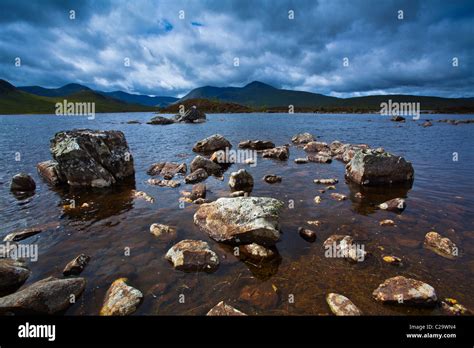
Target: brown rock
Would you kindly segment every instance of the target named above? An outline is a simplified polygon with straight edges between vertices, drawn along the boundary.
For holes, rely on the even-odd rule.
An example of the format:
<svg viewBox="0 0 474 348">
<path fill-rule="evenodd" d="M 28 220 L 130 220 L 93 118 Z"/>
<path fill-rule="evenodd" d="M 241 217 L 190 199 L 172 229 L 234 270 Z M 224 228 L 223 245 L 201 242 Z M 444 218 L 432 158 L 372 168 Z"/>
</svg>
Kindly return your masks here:
<svg viewBox="0 0 474 348">
<path fill-rule="evenodd" d="M 10 187 L 10 190 L 14 192 L 27 192 L 34 191 L 36 187 L 36 186 L 35 182 L 31 176 L 25 173 L 20 173 L 13 176 Z"/>
<path fill-rule="evenodd" d="M 18 260 L 11 259 L 7 258 L 0 258 L 0 296 L 3 296 L 13 292 L 21 286 L 27 279 L 30 276 L 31 272 L 26 266 L 25 262 Z"/>
<path fill-rule="evenodd" d="M 105 296 L 104 303 L 100 311 L 100 316 L 126 316 L 135 312 L 143 297 L 143 294 L 138 290 L 126 284 L 128 278 L 120 278 L 115 280 L 107 291 Z"/>
<path fill-rule="evenodd" d="M 354 303 L 344 296 L 339 294 L 333 293 L 329 293 L 326 298 L 326 300 L 331 310 L 335 315 L 340 316 L 359 316 L 363 313 L 354 305 Z"/>
<path fill-rule="evenodd" d="M 298 230 L 299 235 L 304 239 L 307 241 L 312 243 L 313 242 L 316 240 L 316 233 L 313 231 L 309 229 L 304 229 L 306 228 L 299 227 Z"/>
<path fill-rule="evenodd" d="M 289 157 L 289 148 L 286 146 L 280 146 L 271 149 L 263 150 L 262 155 L 263 158 L 268 158 L 277 159 L 283 161 L 287 160 Z"/>
<path fill-rule="evenodd" d="M 221 301 L 209 311 L 206 315 L 209 316 L 246 316 L 246 314 L 231 306 Z"/>
<path fill-rule="evenodd" d="M 244 287 L 241 291 L 239 298 L 240 300 L 260 309 L 271 309 L 277 306 L 279 300 L 279 296 L 276 289 L 273 285 L 267 283 L 263 283 L 258 285 L 248 285 Z"/>
<path fill-rule="evenodd" d="M 173 162 L 160 162 L 151 165 L 147 172 L 148 175 L 155 176 L 159 175 L 163 176 L 163 178 L 168 180 L 173 178 L 175 175 L 180 174 L 185 175 L 187 171 L 187 167 L 185 163 L 181 163 L 181 164 Z"/>
<path fill-rule="evenodd" d="M 47 161 L 41 162 L 37 164 L 37 170 L 39 175 L 49 184 L 53 186 L 57 186 L 63 183 L 65 183 L 65 179 L 60 176 L 60 172 L 58 168 L 58 164 L 56 161 L 51 160 Z"/>
<path fill-rule="evenodd" d="M 269 174 L 270 175 L 265 175 L 263 179 L 266 182 L 270 184 L 278 183 L 282 181 L 282 177 L 280 176 Z"/>
<path fill-rule="evenodd" d="M 185 177 L 185 183 L 190 184 L 198 183 L 199 182 L 203 181 L 208 178 L 208 173 L 202 168 L 200 168 L 195 171 L 191 173 Z"/>
<path fill-rule="evenodd" d="M 80 254 L 66 265 L 63 271 L 63 275 L 66 276 L 75 275 L 79 275 L 84 269 L 90 260 L 90 256 L 88 256 L 84 254 Z"/>
<path fill-rule="evenodd" d="M 198 142 L 194 145 L 193 150 L 195 152 L 207 153 L 211 153 L 219 150 L 223 150 L 232 148 L 231 143 L 220 134 L 215 134 Z"/>
<path fill-rule="evenodd" d="M 437 232 L 431 231 L 426 234 L 425 237 L 424 246 L 437 253 L 439 255 L 451 259 L 455 258 L 459 256 L 459 252 L 458 248 L 449 238 L 443 237 Z"/>
<path fill-rule="evenodd" d="M 270 149 L 275 147 L 274 143 L 270 141 L 254 140 L 247 140 L 239 143 L 238 147 L 240 148 L 247 149 L 251 149 L 259 151 L 260 150 Z"/>
<path fill-rule="evenodd" d="M 373 296 L 375 300 L 386 304 L 415 305 L 433 305 L 437 303 L 438 299 L 434 288 L 426 283 L 413 279 L 400 276 L 395 276 L 397 277 L 390 278 L 384 281 L 378 288 L 373 291 Z"/>
<path fill-rule="evenodd" d="M 406 203 L 404 199 L 400 198 L 394 198 L 379 205 L 378 207 L 383 210 L 386 210 L 398 213 L 401 213 L 406 207 Z"/>
<path fill-rule="evenodd" d="M 168 260 L 173 263 L 174 268 L 186 272 L 191 272 L 204 271 L 210 273 L 216 271 L 219 265 L 219 259 L 216 253 L 210 249 L 208 243 L 198 240 L 182 240 L 169 249 L 165 257 Z"/>
<path fill-rule="evenodd" d="M 153 223 L 150 227 L 150 233 L 159 238 L 165 241 L 170 241 L 176 239 L 177 235 L 177 231 L 175 227 L 168 226 L 163 224 Z"/>
<path fill-rule="evenodd" d="M 291 141 L 295 144 L 298 145 L 303 145 L 313 141 L 315 141 L 315 137 L 312 134 L 308 133 L 300 133 L 292 137 Z"/>
<path fill-rule="evenodd" d="M 250 173 L 248 173 L 245 169 L 241 169 L 236 172 L 232 172 L 229 179 L 229 187 L 230 187 L 232 191 L 240 191 L 251 192 L 253 188 L 254 182 L 253 178 Z"/>
</svg>

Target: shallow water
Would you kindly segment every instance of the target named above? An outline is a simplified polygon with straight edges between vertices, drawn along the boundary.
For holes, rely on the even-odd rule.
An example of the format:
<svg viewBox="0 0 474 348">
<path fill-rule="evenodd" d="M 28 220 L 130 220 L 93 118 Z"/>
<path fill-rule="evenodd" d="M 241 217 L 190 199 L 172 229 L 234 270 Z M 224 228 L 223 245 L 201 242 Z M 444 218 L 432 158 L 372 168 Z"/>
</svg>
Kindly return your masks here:
<svg viewBox="0 0 474 348">
<path fill-rule="evenodd" d="M 152 116 L 148 113 L 98 114 L 94 120 L 80 117 L 59 117 L 52 115 L 0 116 L 0 208 L 1 238 L 17 229 L 43 224 L 60 225 L 21 242 L 38 244 L 39 261 L 29 263 L 32 274 L 24 286 L 50 275 L 60 277 L 65 264 L 80 253 L 91 255 L 91 261 L 82 274 L 87 280 L 87 290 L 65 314 L 98 314 L 107 288 L 117 277 L 128 277 L 131 285 L 141 290 L 146 297 L 135 314 L 202 315 L 222 299 L 249 314 L 287 315 L 329 315 L 330 311 L 325 301 L 328 291 L 346 295 L 366 314 L 398 315 L 417 314 L 435 315 L 441 313 L 438 308 L 424 309 L 387 306 L 376 303 L 371 296 L 372 291 L 387 277 L 403 275 L 426 281 L 435 288 L 439 297 L 451 297 L 474 309 L 473 275 L 474 271 L 474 192 L 472 181 L 474 166 L 472 125 L 452 125 L 434 122 L 431 128 L 420 127 L 422 120 L 398 124 L 378 115 L 238 114 L 208 114 L 208 123 L 159 126 L 124 123 L 130 120 L 146 121 Z M 289 143 L 292 136 L 300 132 L 309 132 L 328 143 L 334 140 L 353 143 L 366 143 L 373 147 L 382 147 L 411 161 L 415 169 L 415 180 L 410 190 L 377 189 L 362 202 L 353 197 L 359 189 L 344 182 L 344 163 L 335 161 L 331 164 L 295 164 L 292 159 L 305 156 L 304 151 L 291 146 L 289 162 L 258 158 L 256 167 L 236 163 L 226 171 L 224 181 L 207 178 L 208 198 L 213 199 L 229 195 L 228 178 L 232 171 L 245 167 L 255 178 L 255 186 L 252 195 L 274 197 L 287 202 L 281 218 L 282 237 L 277 246 L 281 258 L 271 264 L 255 265 L 237 260 L 230 247 L 213 242 L 193 224 L 193 215 L 198 206 L 190 204 L 182 210 L 179 205 L 180 190 L 189 190 L 191 186 L 182 184 L 178 189 L 148 186 L 146 170 L 152 163 L 162 161 L 191 162 L 195 154 L 191 150 L 196 141 L 216 133 L 222 134 L 236 147 L 239 141 L 250 139 L 270 140 L 279 145 Z M 136 174 L 136 189 L 145 191 L 156 199 L 154 203 L 131 199 L 130 188 L 82 191 L 51 190 L 36 174 L 35 164 L 50 159 L 49 141 L 57 131 L 74 128 L 116 129 L 124 132 L 134 157 Z M 179 240 L 187 238 L 206 240 L 219 255 L 221 264 L 217 272 L 210 274 L 176 272 L 163 257 L 170 245 L 161 243 L 149 232 L 149 225 L 156 222 L 177 226 Z M 341 259 L 325 258 L 322 242 L 333 233 L 352 235 L 370 254 L 364 262 L 353 264 Z M 279 301 L 277 307 L 261 310 L 238 300 L 242 287 L 262 282 L 273 284 L 278 289 Z M 422 247 L 424 235 L 432 229 L 450 238 L 461 248 L 461 258 L 449 261 Z M 21 171 L 30 172 L 37 183 L 36 195 L 20 200 L 8 191 L 11 176 Z M 336 191 L 348 195 L 349 199 L 342 202 L 331 201 L 328 192 L 322 194 L 323 202 L 317 206 L 312 200 L 322 185 L 313 184 L 313 178 L 338 177 Z M 408 208 L 400 215 L 373 209 L 373 205 L 397 196 L 406 196 Z M 311 244 L 303 240 L 296 231 L 300 225 L 317 231 L 317 241 Z M 91 203 L 89 208 L 66 212 L 62 206 L 73 197 L 78 207 L 85 202 Z M 398 267 L 382 262 L 382 255 L 395 255 L 403 258 L 403 266 Z M 260 179 L 267 174 L 275 174 L 283 176 L 282 184 L 269 185 Z M 466 118 L 470 115 L 427 115 L 421 119 Z M 396 221 L 396 227 L 379 227 L 379 221 L 387 218 Z M 316 219 L 322 222 L 321 227 L 310 227 L 304 222 Z M 458 152 L 459 160 L 453 162 L 453 152 Z M 180 303 L 180 294 L 184 294 L 185 303 Z M 295 303 L 287 301 L 291 294 Z M 130 256 L 123 255 L 129 247 Z"/>
</svg>

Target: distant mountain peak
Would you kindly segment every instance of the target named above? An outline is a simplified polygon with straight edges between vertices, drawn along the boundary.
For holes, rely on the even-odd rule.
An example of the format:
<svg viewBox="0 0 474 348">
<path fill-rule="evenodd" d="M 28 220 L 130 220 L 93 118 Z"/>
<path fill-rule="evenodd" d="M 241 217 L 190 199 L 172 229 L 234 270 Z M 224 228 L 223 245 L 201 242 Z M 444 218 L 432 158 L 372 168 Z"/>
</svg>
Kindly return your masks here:
<svg viewBox="0 0 474 348">
<path fill-rule="evenodd" d="M 246 88 L 270 88 L 274 89 L 276 88 L 268 84 L 258 81 L 253 81 L 243 87 Z"/>
</svg>

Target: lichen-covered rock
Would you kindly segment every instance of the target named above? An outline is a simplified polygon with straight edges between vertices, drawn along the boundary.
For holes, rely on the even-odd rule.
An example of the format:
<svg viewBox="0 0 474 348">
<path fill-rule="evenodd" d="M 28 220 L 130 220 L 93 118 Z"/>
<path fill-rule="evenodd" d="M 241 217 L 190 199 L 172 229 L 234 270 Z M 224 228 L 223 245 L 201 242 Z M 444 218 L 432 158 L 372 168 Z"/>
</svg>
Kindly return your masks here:
<svg viewBox="0 0 474 348">
<path fill-rule="evenodd" d="M 263 179 L 264 181 L 270 184 L 278 183 L 282 181 L 282 177 L 280 176 L 275 175 L 271 174 L 267 174 L 269 175 L 265 175 Z"/>
<path fill-rule="evenodd" d="M 441 307 L 444 313 L 448 315 L 460 316 L 463 315 L 472 315 L 472 311 L 471 311 L 467 308 L 461 304 L 455 299 L 449 298 L 445 298 L 441 303 Z"/>
<path fill-rule="evenodd" d="M 277 159 L 283 161 L 287 160 L 289 157 L 289 150 L 288 146 L 281 146 L 270 149 L 264 150 L 262 152 L 262 157 L 264 158 L 268 158 Z"/>
<path fill-rule="evenodd" d="M 221 301 L 209 311 L 206 315 L 209 316 L 246 316 L 246 314 L 231 306 L 227 304 L 223 301 Z"/>
<path fill-rule="evenodd" d="M 97 131 L 86 129 L 76 130 L 57 132 L 51 142 L 50 149 L 54 159 L 58 164 L 56 169 L 61 177 L 65 178 L 66 182 L 71 186 L 94 187 L 107 187 L 117 183 L 134 177 L 134 162 L 124 135 L 121 131 Z"/>
<path fill-rule="evenodd" d="M 406 203 L 404 199 L 400 198 L 395 198 L 381 204 L 378 206 L 380 209 L 394 212 L 399 213 L 403 212 L 406 207 Z"/>
<path fill-rule="evenodd" d="M 329 293 L 326 297 L 326 301 L 330 308 L 333 313 L 338 316 L 359 316 L 363 313 L 355 306 L 355 304 L 346 297 L 342 295 L 334 293 Z"/>
<path fill-rule="evenodd" d="M 345 151 L 345 150 L 344 146 L 349 144 L 344 144 L 341 142 L 337 140 L 334 140 L 329 146 L 331 154 L 334 156 L 341 154 Z"/>
<path fill-rule="evenodd" d="M 401 276 L 396 276 L 386 280 L 375 289 L 372 294 L 376 301 L 388 304 L 413 305 L 435 305 L 438 300 L 435 290 L 432 286 L 421 281 Z"/>
<path fill-rule="evenodd" d="M 189 184 L 193 184 L 206 180 L 208 177 L 209 176 L 205 169 L 201 168 L 200 168 L 195 171 L 191 173 L 185 177 L 185 183 Z"/>
<path fill-rule="evenodd" d="M 36 186 L 35 182 L 31 176 L 25 173 L 20 173 L 15 175 L 14 175 L 11 181 L 10 190 L 14 192 L 30 192 L 35 190 Z"/>
<path fill-rule="evenodd" d="M 180 113 L 175 115 L 175 121 L 181 123 L 202 123 L 206 121 L 206 114 L 203 112 L 197 109 L 196 106 L 192 106 L 192 107 L 185 111 L 186 112 Z"/>
<path fill-rule="evenodd" d="M 380 153 L 375 150 L 366 149 L 368 150 L 357 150 L 349 163 L 346 167 L 346 177 L 357 184 L 370 186 L 379 185 L 386 185 L 400 183 L 405 183 L 413 181 L 414 177 L 414 170 L 410 162 L 408 162 L 402 157 L 393 155 L 387 152 Z"/>
<path fill-rule="evenodd" d="M 220 165 L 205 157 L 199 155 L 195 157 L 191 163 L 190 168 L 191 172 L 195 172 L 196 170 L 201 168 L 205 170 L 206 171 L 208 175 L 216 175 L 218 176 L 222 174 L 222 169 Z"/>
<path fill-rule="evenodd" d="M 20 287 L 27 279 L 30 276 L 31 272 L 26 266 L 25 262 L 18 260 L 11 259 L 7 258 L 0 258 L 0 296 L 3 296 L 14 291 Z"/>
<path fill-rule="evenodd" d="M 220 134 L 215 134 L 196 143 L 193 148 L 193 152 L 207 153 L 211 153 L 220 150 L 225 150 L 226 148 L 230 149 L 232 146 L 230 142 Z"/>
<path fill-rule="evenodd" d="M 138 199 L 144 200 L 150 203 L 154 203 L 154 198 L 149 195 L 145 192 L 144 191 L 140 191 L 132 190 L 132 194 L 133 198 Z"/>
<path fill-rule="evenodd" d="M 53 160 L 45 161 L 37 164 L 37 170 L 39 175 L 49 184 L 53 186 L 57 186 L 63 183 L 65 183 L 66 179 L 60 176 L 60 172 L 58 169 L 58 163 Z"/>
<path fill-rule="evenodd" d="M 176 228 L 172 227 L 171 226 L 157 223 L 153 223 L 150 227 L 150 233 L 157 237 L 166 241 L 172 240 L 176 238 L 177 234 L 177 232 Z"/>
<path fill-rule="evenodd" d="M 73 303 L 70 298 L 78 298 L 85 288 L 86 282 L 84 278 L 76 278 L 60 279 L 52 277 L 48 277 L 34 283 L 22 290 L 1 298 L 0 299 L 0 314 L 7 314 L 11 313 L 18 314 L 54 314 L 66 310 Z"/>
<path fill-rule="evenodd" d="M 395 265 L 401 265 L 402 263 L 402 259 L 398 257 L 390 255 L 387 255 L 383 257 L 383 261 L 390 264 Z"/>
<path fill-rule="evenodd" d="M 66 265 L 63 271 L 63 275 L 66 276 L 75 275 L 79 275 L 84 269 L 89 262 L 90 260 L 90 256 L 84 254 L 80 254 Z"/>
<path fill-rule="evenodd" d="M 299 145 L 303 145 L 316 140 L 314 136 L 312 134 L 305 132 L 307 133 L 300 133 L 293 136 L 291 140 L 294 144 Z"/>
<path fill-rule="evenodd" d="M 147 124 L 156 125 L 167 125 L 175 123 L 175 120 L 166 117 L 160 116 L 156 116 L 151 119 L 151 120 L 147 122 Z"/>
<path fill-rule="evenodd" d="M 155 163 L 151 165 L 147 171 L 147 174 L 153 176 L 161 175 L 166 180 L 172 179 L 175 175 L 180 174 L 185 175 L 187 171 L 187 167 L 185 163 L 165 162 L 158 162 L 160 163 Z"/>
<path fill-rule="evenodd" d="M 280 236 L 278 221 L 280 212 L 283 207 L 284 203 L 274 198 L 260 197 L 235 197 L 233 198 L 221 198 L 211 203 L 201 205 L 194 216 L 194 222 L 212 238 L 216 241 L 237 244 L 247 244 L 254 243 L 265 245 L 272 245 L 276 243 Z"/>
<path fill-rule="evenodd" d="M 208 243 L 198 240 L 191 240 L 183 240 L 171 247 L 166 254 L 165 258 L 171 262 L 172 262 L 175 269 L 187 272 L 193 272 L 202 271 L 210 273 L 216 271 L 219 265 L 219 259 L 216 253 L 210 249 Z"/>
<path fill-rule="evenodd" d="M 254 184 L 253 176 L 244 169 L 241 169 L 236 172 L 232 172 L 229 178 L 229 187 L 230 187 L 232 191 L 240 191 L 251 192 L 253 188 Z"/>
<path fill-rule="evenodd" d="M 238 146 L 239 148 L 246 149 L 261 150 L 270 149 L 275 147 L 274 143 L 270 141 L 256 140 L 247 140 L 239 143 Z"/>
<path fill-rule="evenodd" d="M 277 254 L 274 250 L 263 246 L 256 243 L 250 243 L 252 244 L 239 245 L 239 251 L 240 255 L 245 259 L 250 259 L 259 262 L 270 259 L 274 258 Z"/>
<path fill-rule="evenodd" d="M 115 280 L 107 291 L 105 297 L 103 305 L 100 311 L 100 316 L 124 316 L 129 315 L 136 311 L 143 297 L 142 292 L 126 284 L 128 278 L 120 278 Z"/>
<path fill-rule="evenodd" d="M 437 253 L 439 255 L 451 259 L 455 258 L 459 256 L 459 252 L 458 248 L 455 243 L 452 242 L 449 238 L 443 237 L 438 233 L 434 231 L 426 233 L 424 244 L 427 248 Z"/>
<path fill-rule="evenodd" d="M 312 141 L 308 143 L 307 142 L 303 149 L 307 152 L 311 152 L 330 151 L 330 148 L 327 143 L 323 142 L 320 142 Z"/>
</svg>

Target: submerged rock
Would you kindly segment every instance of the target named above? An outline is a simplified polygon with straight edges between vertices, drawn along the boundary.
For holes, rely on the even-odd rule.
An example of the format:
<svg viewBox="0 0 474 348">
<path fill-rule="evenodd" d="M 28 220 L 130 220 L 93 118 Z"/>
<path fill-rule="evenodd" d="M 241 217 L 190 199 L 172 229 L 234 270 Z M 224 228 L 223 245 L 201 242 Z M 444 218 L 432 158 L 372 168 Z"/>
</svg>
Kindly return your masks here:
<svg viewBox="0 0 474 348">
<path fill-rule="evenodd" d="M 312 230 L 300 227 L 299 226 L 298 231 L 299 235 L 304 239 L 309 242 L 314 242 L 316 239 L 316 233 L 313 231 Z"/>
<path fill-rule="evenodd" d="M 100 316 L 126 316 L 135 312 L 143 297 L 142 292 L 126 284 L 128 278 L 120 278 L 115 280 L 107 291 L 105 297 L 103 305 L 100 311 Z"/>
<path fill-rule="evenodd" d="M 302 145 L 315 141 L 315 137 L 311 134 L 306 132 L 307 133 L 300 133 L 292 137 L 291 141 L 295 144 L 298 145 Z"/>
<path fill-rule="evenodd" d="M 455 258 L 459 256 L 459 252 L 458 248 L 455 243 L 452 242 L 449 238 L 443 237 L 438 233 L 434 231 L 426 233 L 425 238 L 424 245 L 428 248 L 436 253 L 441 256 L 451 259 Z"/>
<path fill-rule="evenodd" d="M 400 183 L 405 183 L 413 181 L 414 177 L 414 170 L 411 163 L 406 161 L 403 157 L 393 155 L 387 152 L 380 153 L 374 150 L 357 150 L 354 156 L 346 167 L 346 178 L 360 185 L 386 185 Z"/>
<path fill-rule="evenodd" d="M 472 311 L 471 311 L 465 307 L 456 300 L 451 298 L 445 298 L 441 303 L 441 307 L 444 313 L 448 315 L 453 315 L 457 316 L 464 315 L 472 315 Z"/>
<path fill-rule="evenodd" d="M 89 262 L 91 257 L 84 254 L 80 254 L 66 265 L 63 271 L 63 275 L 66 276 L 75 275 L 79 275 L 84 269 Z"/>
<path fill-rule="evenodd" d="M 163 178 L 168 180 L 173 178 L 175 175 L 180 174 L 185 175 L 187 171 L 187 167 L 185 163 L 165 162 L 158 162 L 160 163 L 155 163 L 151 165 L 147 171 L 147 175 L 156 176 L 161 175 Z"/>
<path fill-rule="evenodd" d="M 249 192 L 243 191 L 233 191 L 235 192 L 231 192 L 229 196 L 232 197 L 245 197 L 243 196 L 247 197 L 249 194 Z"/>
<path fill-rule="evenodd" d="M 241 169 L 236 172 L 232 172 L 229 178 L 229 187 L 230 187 L 232 191 L 240 191 L 251 192 L 253 188 L 254 184 L 253 176 L 244 169 Z"/>
<path fill-rule="evenodd" d="M 49 184 L 53 186 L 57 186 L 65 182 L 67 180 L 61 177 L 57 162 L 53 160 L 45 161 L 37 164 L 37 170 L 39 175 Z"/>
<path fill-rule="evenodd" d="M 206 114 L 203 112 L 197 109 L 195 105 L 190 108 L 183 113 L 176 114 L 175 117 L 176 122 L 183 123 L 202 123 L 206 121 Z"/>
<path fill-rule="evenodd" d="M 267 283 L 263 283 L 258 285 L 247 285 L 242 289 L 240 293 L 239 300 L 240 300 L 260 309 L 270 309 L 276 307 L 279 301 L 279 295 L 276 289 L 273 285 Z"/>
<path fill-rule="evenodd" d="M 192 151 L 196 152 L 207 153 L 211 153 L 220 150 L 225 150 L 226 148 L 230 149 L 232 146 L 230 142 L 220 134 L 216 134 L 197 142 L 194 146 Z"/>
<path fill-rule="evenodd" d="M 65 178 L 66 182 L 71 186 L 94 187 L 107 187 L 117 183 L 134 177 L 134 162 L 124 135 L 121 131 L 97 131 L 86 129 L 79 130 L 57 132 L 51 142 L 50 149 L 53 157 L 59 165 L 56 168 L 61 178 Z"/>
<path fill-rule="evenodd" d="M 191 173 L 185 177 L 185 183 L 190 184 L 192 184 L 200 182 L 206 180 L 208 177 L 208 173 L 202 168 L 200 168 L 195 171 Z"/>
<path fill-rule="evenodd" d="M 254 140 L 247 140 L 239 143 L 238 146 L 239 148 L 246 149 L 261 150 L 270 149 L 275 147 L 274 143 L 270 141 Z"/>
<path fill-rule="evenodd" d="M 260 197 L 235 197 L 233 198 L 221 198 L 211 203 L 201 205 L 194 216 L 194 222 L 212 238 L 217 241 L 235 244 L 247 244 L 254 243 L 265 245 L 272 245 L 276 243 L 280 236 L 278 221 L 280 212 L 283 207 L 284 203 L 274 198 Z"/>
<path fill-rule="evenodd" d="M 339 294 L 333 293 L 329 293 L 326 297 L 326 301 L 330 308 L 333 313 L 338 316 L 359 316 L 363 313 L 354 305 L 354 303 L 344 296 Z"/>
<path fill-rule="evenodd" d="M 25 173 L 20 173 L 15 175 L 14 175 L 11 181 L 10 190 L 13 192 L 30 192 L 35 190 L 36 186 L 35 182 L 31 176 Z"/>
<path fill-rule="evenodd" d="M 19 288 L 27 279 L 31 275 L 31 271 L 27 268 L 25 262 L 18 260 L 11 259 L 7 258 L 0 258 L 0 296 L 3 296 L 12 292 Z"/>
<path fill-rule="evenodd" d="M 149 195 L 145 192 L 144 191 L 140 191 L 132 190 L 132 196 L 136 199 L 141 199 L 146 201 L 150 203 L 154 203 L 154 198 Z"/>
<path fill-rule="evenodd" d="M 268 158 L 277 159 L 283 161 L 288 159 L 289 157 L 289 150 L 288 146 L 280 146 L 271 149 L 263 150 L 262 155 L 263 158 Z"/>
<path fill-rule="evenodd" d="M 77 299 L 85 288 L 86 282 L 84 278 L 76 278 L 60 279 L 52 277 L 48 277 L 34 283 L 22 290 L 4 297 L 0 298 L 0 314 L 7 314 L 11 313 L 18 314 L 54 314 L 65 310 L 72 305 L 71 296 Z"/>
<path fill-rule="evenodd" d="M 340 201 L 346 200 L 347 198 L 347 196 L 343 194 L 337 193 L 331 193 L 330 196 L 332 198 L 335 200 Z"/>
<path fill-rule="evenodd" d="M 388 304 L 415 305 L 435 305 L 438 301 L 435 289 L 431 286 L 421 281 L 401 276 L 395 276 L 397 277 L 390 278 L 386 280 L 375 289 L 372 294 L 376 301 Z"/>
<path fill-rule="evenodd" d="M 147 122 L 147 124 L 156 125 L 167 125 L 175 123 L 175 120 L 167 118 L 167 117 L 160 116 L 156 116 L 151 119 L 151 120 Z"/>
<path fill-rule="evenodd" d="M 157 223 L 153 223 L 150 227 L 150 233 L 157 237 L 166 241 L 169 241 L 175 239 L 177 235 L 177 231 L 176 228 L 172 227 L 171 226 Z"/>
<path fill-rule="evenodd" d="M 174 268 L 182 271 L 191 272 L 204 271 L 210 273 L 216 271 L 219 265 L 219 259 L 216 253 L 210 249 L 208 243 L 198 240 L 182 240 L 169 249 L 165 257 L 168 260 L 173 263 Z"/>
<path fill-rule="evenodd" d="M 391 117 L 391 121 L 396 122 L 405 122 L 405 118 L 401 116 L 397 115 L 395 115 Z"/>
<path fill-rule="evenodd" d="M 386 210 L 399 213 L 403 212 L 406 207 L 406 203 L 404 199 L 400 198 L 394 198 L 379 205 L 378 207 L 383 210 Z"/>
<path fill-rule="evenodd" d="M 325 256 L 329 258 L 344 258 L 350 261 L 359 262 L 364 261 L 367 254 L 363 248 L 356 244 L 351 236 L 347 235 L 332 235 L 324 241 L 323 246 L 325 249 Z"/>
<path fill-rule="evenodd" d="M 394 226 L 395 224 L 394 220 L 386 219 L 379 222 L 380 227 L 381 226 Z"/>
<path fill-rule="evenodd" d="M 263 179 L 266 182 L 270 184 L 278 183 L 282 181 L 282 177 L 280 176 L 269 174 L 270 175 L 265 175 Z"/>
<path fill-rule="evenodd" d="M 397 265 L 401 265 L 402 261 L 402 259 L 398 257 L 390 255 L 388 255 L 383 257 L 383 261 L 388 263 L 390 264 Z"/>
<path fill-rule="evenodd" d="M 206 315 L 209 316 L 246 316 L 246 314 L 231 306 L 227 304 L 223 301 L 221 301 L 209 311 Z"/>
</svg>

